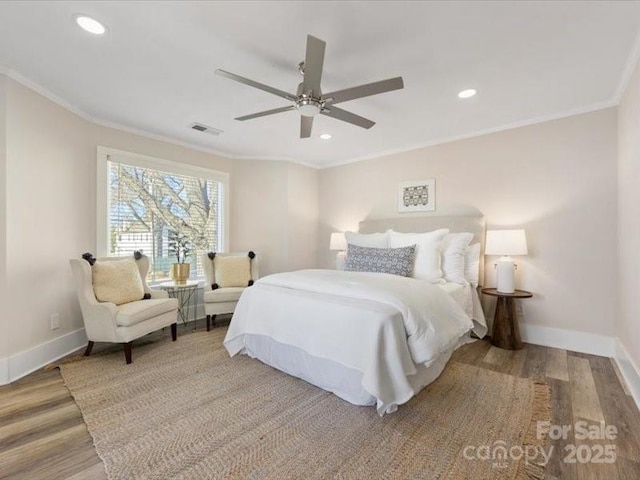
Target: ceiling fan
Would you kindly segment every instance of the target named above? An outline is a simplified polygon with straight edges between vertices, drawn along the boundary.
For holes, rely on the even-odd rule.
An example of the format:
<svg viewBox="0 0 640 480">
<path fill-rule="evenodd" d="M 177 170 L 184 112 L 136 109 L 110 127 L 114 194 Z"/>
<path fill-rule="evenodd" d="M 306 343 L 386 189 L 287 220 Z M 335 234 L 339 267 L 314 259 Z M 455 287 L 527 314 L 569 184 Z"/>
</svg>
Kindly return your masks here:
<svg viewBox="0 0 640 480">
<path fill-rule="evenodd" d="M 323 95 L 321 89 L 321 83 L 326 43 L 318 38 L 308 35 L 307 40 L 305 60 L 298 65 L 298 70 L 304 77 L 303 82 L 299 84 L 295 95 L 220 69 L 216 70 L 216 74 L 267 92 L 290 101 L 291 105 L 235 118 L 236 120 L 243 121 L 293 110 L 297 110 L 301 115 L 300 138 L 310 138 L 314 116 L 320 114 L 367 129 L 371 128 L 375 122 L 334 106 L 339 103 L 400 89 L 404 87 L 402 77 L 397 77 L 328 93 Z"/>
</svg>

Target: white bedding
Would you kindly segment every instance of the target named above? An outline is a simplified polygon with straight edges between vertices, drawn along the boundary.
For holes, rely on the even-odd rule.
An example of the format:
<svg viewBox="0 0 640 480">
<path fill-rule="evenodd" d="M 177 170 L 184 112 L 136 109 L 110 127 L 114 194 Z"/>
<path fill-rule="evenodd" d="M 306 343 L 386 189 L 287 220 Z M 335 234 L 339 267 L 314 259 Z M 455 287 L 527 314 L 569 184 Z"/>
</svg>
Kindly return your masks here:
<svg viewBox="0 0 640 480">
<path fill-rule="evenodd" d="M 295 347 L 313 357 L 330 360 L 362 374 L 361 382 L 363 389 L 375 398 L 379 413 L 389 412 L 408 400 L 417 392 L 409 377 L 416 375 L 419 365 L 427 367 L 437 362 L 440 356 L 453 350 L 474 326 L 468 314 L 443 288 L 424 281 L 384 274 L 325 270 L 304 270 L 265 277 L 244 292 L 237 306 L 224 343 L 230 354 L 249 353 L 246 348 L 250 337 L 263 336 L 281 344 Z"/>
<path fill-rule="evenodd" d="M 474 323 L 473 332 L 479 338 L 483 338 L 487 333 L 487 324 L 476 287 L 468 283 L 464 284 L 451 283 L 437 285 L 444 290 L 462 307 L 465 312 Z"/>
<path fill-rule="evenodd" d="M 364 389 L 362 385 L 363 373 L 355 369 L 347 367 L 330 359 L 316 357 L 309 354 L 297 347 L 279 343 L 267 336 L 247 334 L 244 337 L 245 346 L 243 350 L 247 355 L 288 374 L 302 379 L 324 390 L 331 392 L 352 404 L 360 406 L 377 406 L 377 399 L 372 394 Z M 455 348 L 440 355 L 436 361 L 428 367 L 421 365 L 416 365 L 417 372 L 407 378 L 415 394 L 436 379 L 441 373 Z"/>
</svg>

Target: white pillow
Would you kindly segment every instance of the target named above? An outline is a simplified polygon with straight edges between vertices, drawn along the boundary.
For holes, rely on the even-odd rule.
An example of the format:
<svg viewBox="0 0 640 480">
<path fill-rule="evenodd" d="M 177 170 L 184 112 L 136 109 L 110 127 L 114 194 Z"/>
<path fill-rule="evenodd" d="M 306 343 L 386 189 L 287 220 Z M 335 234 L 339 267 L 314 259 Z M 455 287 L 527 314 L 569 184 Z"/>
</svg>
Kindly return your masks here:
<svg viewBox="0 0 640 480">
<path fill-rule="evenodd" d="M 92 279 L 93 287 L 96 298 L 99 302 L 111 302 L 118 305 L 144 299 L 144 289 L 137 263 L 132 259 L 101 261 L 96 261 L 92 267 Z"/>
<path fill-rule="evenodd" d="M 251 260 L 248 255 L 240 256 L 231 255 L 227 256 L 217 255 L 214 259 L 214 274 L 215 282 L 220 288 L 233 287 L 247 287 L 251 278 Z"/>
<path fill-rule="evenodd" d="M 465 248 L 465 265 L 464 263 L 465 274 L 464 274 L 466 281 L 473 285 L 477 287 L 479 283 L 479 274 L 480 252 L 481 243 L 475 243 Z"/>
<path fill-rule="evenodd" d="M 444 283 L 442 276 L 440 252 L 441 247 L 444 236 L 450 231 L 447 229 L 440 229 L 432 232 L 424 233 L 402 233 L 391 231 L 389 235 L 390 247 L 395 248 L 416 245 L 416 256 L 413 277 L 417 279 L 427 280 L 433 283 Z"/>
<path fill-rule="evenodd" d="M 389 248 L 389 238 L 391 230 L 383 233 L 364 234 L 353 232 L 345 232 L 346 243 L 362 247 L 379 248 Z"/>
<path fill-rule="evenodd" d="M 441 267 L 443 272 L 443 276 L 446 281 L 461 284 L 466 284 L 465 275 L 465 250 L 469 245 L 473 238 L 473 233 L 463 232 L 465 233 L 450 233 L 444 237 L 441 250 L 442 258 L 442 262 Z"/>
</svg>

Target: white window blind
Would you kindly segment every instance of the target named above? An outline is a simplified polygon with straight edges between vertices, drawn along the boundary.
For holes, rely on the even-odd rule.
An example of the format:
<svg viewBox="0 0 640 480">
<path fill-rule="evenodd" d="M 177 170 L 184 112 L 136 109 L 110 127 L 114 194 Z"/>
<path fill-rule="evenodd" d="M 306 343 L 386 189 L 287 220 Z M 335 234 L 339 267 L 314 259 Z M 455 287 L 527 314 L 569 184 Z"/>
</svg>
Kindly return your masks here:
<svg viewBox="0 0 640 480">
<path fill-rule="evenodd" d="M 177 233 L 187 239 L 191 250 L 185 261 L 191 265 L 191 278 L 202 278 L 204 274 L 200 258 L 202 253 L 224 250 L 225 181 L 203 171 L 196 171 L 177 164 L 171 169 L 171 162 L 162 162 L 159 168 L 153 168 L 153 162 L 118 156 L 107 155 L 107 243 L 108 255 L 131 255 L 138 249 L 151 258 L 152 265 L 148 281 L 170 280 L 171 264 L 178 262 L 170 243 Z"/>
</svg>

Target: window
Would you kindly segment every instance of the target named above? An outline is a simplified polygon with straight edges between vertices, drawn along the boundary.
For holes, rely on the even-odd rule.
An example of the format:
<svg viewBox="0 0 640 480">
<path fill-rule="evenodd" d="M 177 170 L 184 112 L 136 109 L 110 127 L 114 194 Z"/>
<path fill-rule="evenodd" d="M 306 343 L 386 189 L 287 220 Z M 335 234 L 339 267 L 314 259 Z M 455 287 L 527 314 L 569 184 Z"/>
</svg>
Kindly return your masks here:
<svg viewBox="0 0 640 480">
<path fill-rule="evenodd" d="M 98 185 L 99 235 L 98 251 L 100 255 L 118 256 L 129 255 L 138 250 L 149 256 L 152 264 L 148 278 L 150 282 L 170 280 L 170 265 L 177 262 L 173 246 L 176 236 L 186 239 L 190 252 L 185 261 L 191 265 L 191 279 L 204 277 L 200 256 L 209 251 L 224 251 L 225 237 L 226 195 L 228 176 L 220 172 L 103 148 L 99 148 L 98 163 Z"/>
</svg>

